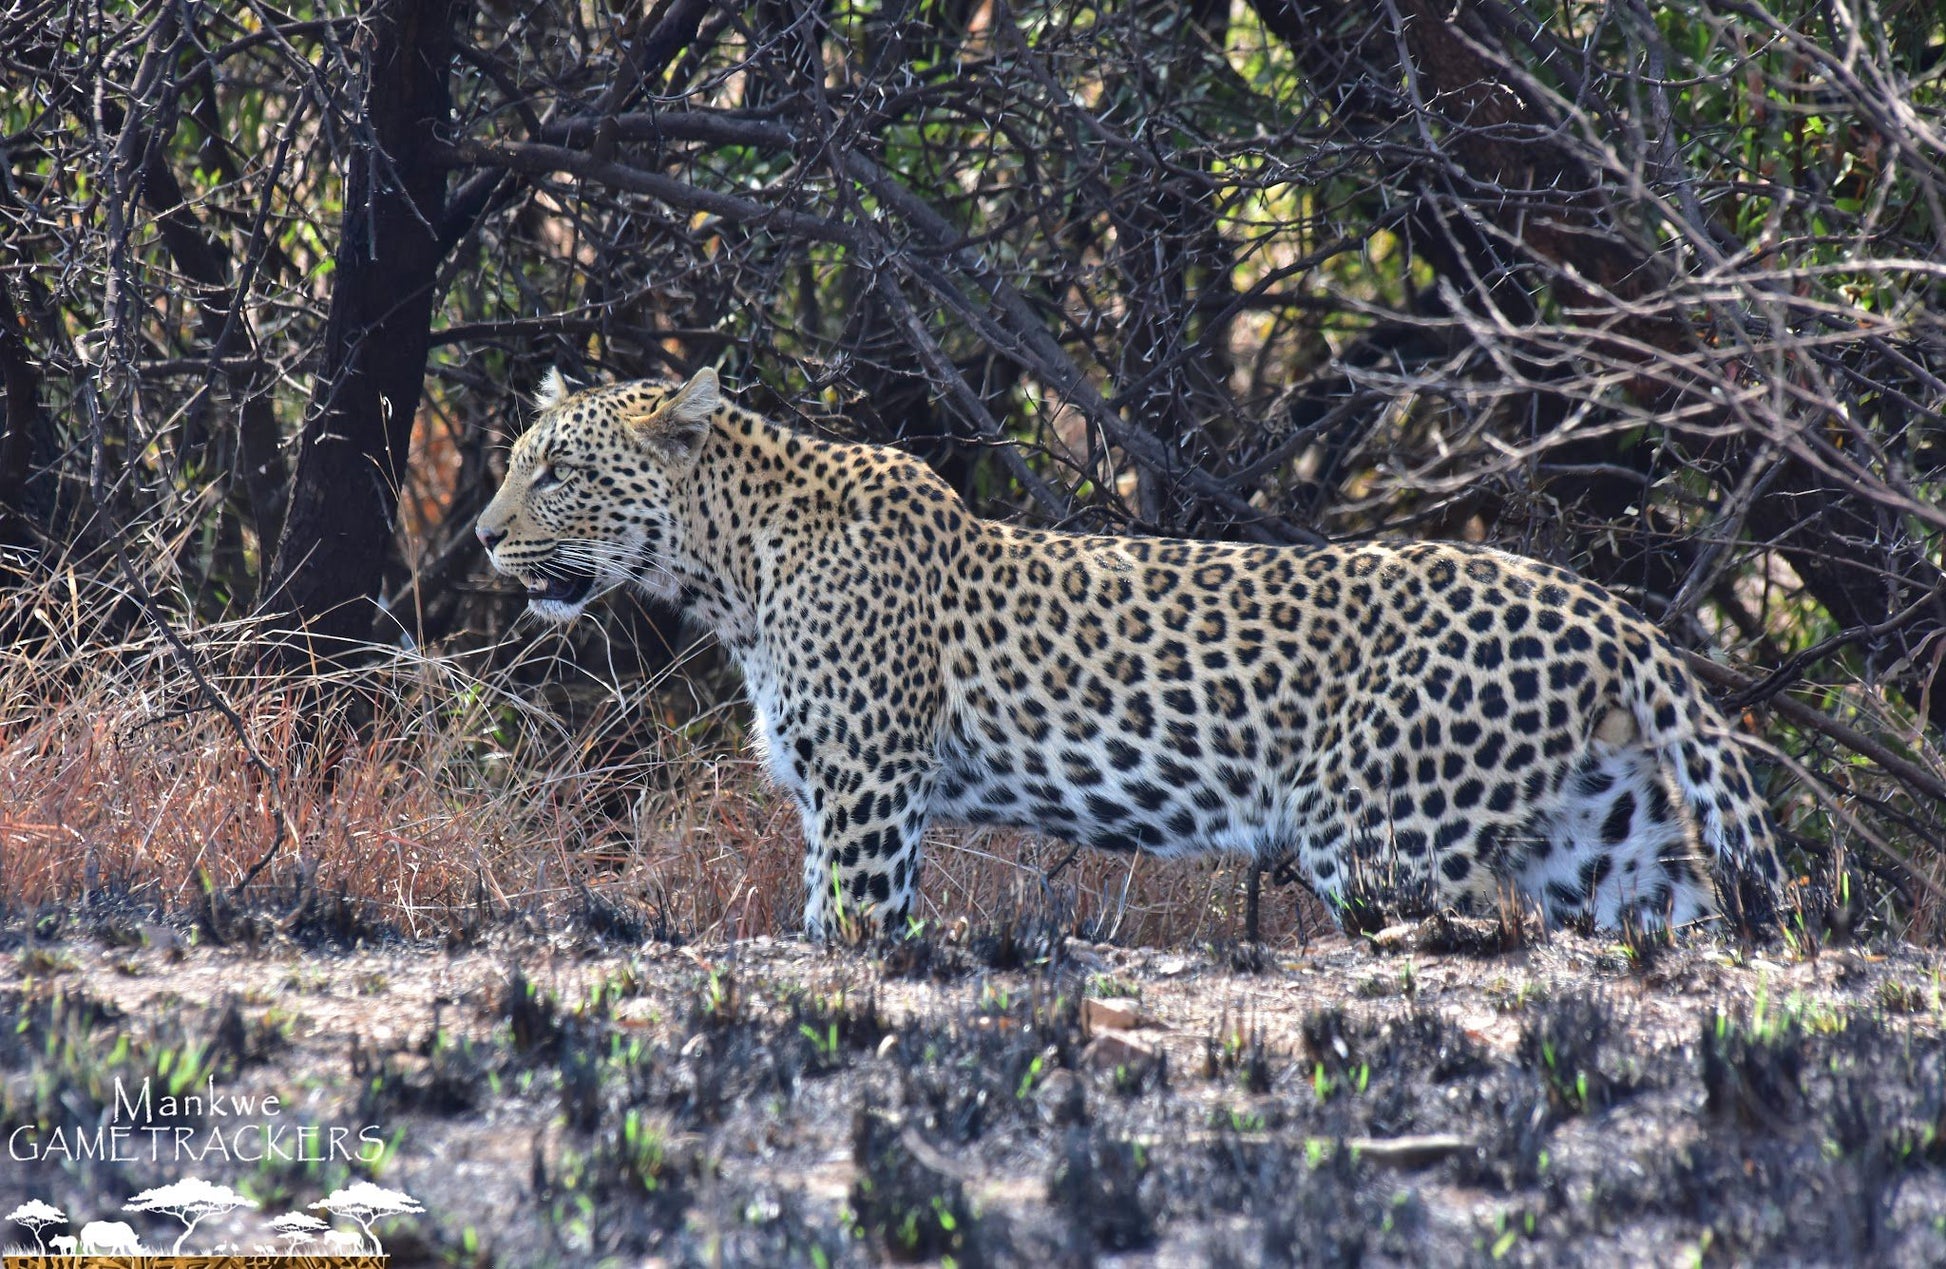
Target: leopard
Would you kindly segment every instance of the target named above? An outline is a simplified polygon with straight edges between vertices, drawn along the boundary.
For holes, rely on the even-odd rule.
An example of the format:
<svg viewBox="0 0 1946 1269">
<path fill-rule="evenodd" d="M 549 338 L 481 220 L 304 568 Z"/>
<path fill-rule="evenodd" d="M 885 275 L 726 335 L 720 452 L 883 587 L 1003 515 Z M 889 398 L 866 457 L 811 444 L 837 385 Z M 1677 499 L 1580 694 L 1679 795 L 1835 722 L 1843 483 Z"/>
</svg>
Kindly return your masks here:
<svg viewBox="0 0 1946 1269">
<path fill-rule="evenodd" d="M 932 823 L 1012 827 L 1079 846 L 1168 857 L 1217 851 L 1293 871 L 1341 918 L 1380 885 L 1450 913 L 1504 913 L 1510 897 L 1551 926 L 1671 932 L 1763 911 L 1781 883 L 1775 830 L 1740 734 L 1706 696 L 1671 642 L 1633 606 L 1571 570 L 1478 544 L 1437 540 L 1358 540 L 1295 546 L 1062 532 L 979 518 L 926 462 L 901 450 L 816 436 L 736 404 L 707 367 L 680 382 L 627 381 L 572 388 L 550 373 L 475 530 L 494 568 L 519 582 L 535 618 L 569 624 L 601 596 L 625 587 L 675 607 L 727 650 L 750 699 L 752 745 L 802 817 L 805 933 L 903 932 L 917 910 L 923 839 Z"/>
</svg>

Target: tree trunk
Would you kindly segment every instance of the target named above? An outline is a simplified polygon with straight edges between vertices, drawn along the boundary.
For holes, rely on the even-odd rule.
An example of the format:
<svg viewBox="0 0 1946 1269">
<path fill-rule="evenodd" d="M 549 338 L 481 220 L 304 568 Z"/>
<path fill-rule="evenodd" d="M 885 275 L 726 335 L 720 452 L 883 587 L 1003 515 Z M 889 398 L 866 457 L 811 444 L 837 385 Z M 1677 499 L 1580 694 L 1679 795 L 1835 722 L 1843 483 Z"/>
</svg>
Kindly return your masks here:
<svg viewBox="0 0 1946 1269">
<path fill-rule="evenodd" d="M 266 591 L 269 611 L 292 620 L 315 641 L 313 650 L 328 657 L 372 635 L 375 598 L 393 545 L 394 520 L 427 359 L 446 192 L 446 172 L 433 155 L 437 131 L 451 115 L 447 75 L 453 52 L 454 25 L 470 10 L 469 0 L 374 0 L 359 39 L 367 75 L 364 127 L 348 167 L 344 216 L 322 362 L 302 436 L 284 529 Z"/>
<path fill-rule="evenodd" d="M 0 281 L 0 384 L 5 387 L 5 410 L 0 416 L 0 546 L 30 547 L 39 545 L 30 525 L 43 517 L 33 516 L 29 491 L 32 474 L 49 463 L 49 424 L 39 402 L 39 377 L 21 330 L 22 324 L 4 283 Z"/>
</svg>

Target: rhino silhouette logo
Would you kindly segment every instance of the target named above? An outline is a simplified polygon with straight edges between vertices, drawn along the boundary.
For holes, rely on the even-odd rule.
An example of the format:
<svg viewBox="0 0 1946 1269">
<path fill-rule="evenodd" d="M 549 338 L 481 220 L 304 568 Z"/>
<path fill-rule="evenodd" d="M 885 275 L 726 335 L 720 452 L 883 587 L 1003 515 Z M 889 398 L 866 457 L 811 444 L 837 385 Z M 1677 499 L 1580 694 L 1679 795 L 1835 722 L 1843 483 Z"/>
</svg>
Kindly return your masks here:
<svg viewBox="0 0 1946 1269">
<path fill-rule="evenodd" d="M 143 1249 L 135 1232 L 127 1223 L 117 1222 L 92 1221 L 83 1226 L 80 1233 L 79 1251 L 83 1254 L 124 1255 L 138 1255 Z"/>
</svg>

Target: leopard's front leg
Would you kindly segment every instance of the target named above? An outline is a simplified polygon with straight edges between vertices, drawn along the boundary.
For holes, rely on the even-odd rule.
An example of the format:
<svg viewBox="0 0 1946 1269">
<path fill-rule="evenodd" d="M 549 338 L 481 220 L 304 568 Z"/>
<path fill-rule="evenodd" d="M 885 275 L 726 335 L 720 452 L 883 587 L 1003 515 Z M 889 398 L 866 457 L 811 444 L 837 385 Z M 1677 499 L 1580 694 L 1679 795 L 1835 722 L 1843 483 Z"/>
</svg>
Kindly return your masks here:
<svg viewBox="0 0 1946 1269">
<path fill-rule="evenodd" d="M 806 843 L 804 874 L 806 888 L 805 929 L 811 938 L 903 932 L 915 906 L 923 834 L 929 819 L 936 764 L 929 756 L 910 755 L 885 758 L 872 767 L 838 754 L 823 762 L 811 759 L 801 795 Z"/>
</svg>

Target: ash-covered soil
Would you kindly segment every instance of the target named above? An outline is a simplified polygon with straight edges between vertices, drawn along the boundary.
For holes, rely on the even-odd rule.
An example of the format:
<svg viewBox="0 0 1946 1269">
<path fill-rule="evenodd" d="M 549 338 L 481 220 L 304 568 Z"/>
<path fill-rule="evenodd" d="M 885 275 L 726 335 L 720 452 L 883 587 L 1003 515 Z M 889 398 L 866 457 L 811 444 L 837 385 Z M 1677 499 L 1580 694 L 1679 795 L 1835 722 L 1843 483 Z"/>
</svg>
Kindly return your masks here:
<svg viewBox="0 0 1946 1269">
<path fill-rule="evenodd" d="M 0 1205 L 39 1197 L 91 1218 L 129 1218 L 151 1243 L 181 1227 L 115 1211 L 136 1190 L 191 1174 L 235 1185 L 260 1201 L 259 1222 L 362 1175 L 413 1194 L 427 1212 L 383 1227 L 395 1264 L 1057 1265 L 1508 1264 L 1946 1264 L 1946 1051 L 1941 954 L 1892 946 L 1827 950 L 1808 958 L 1705 941 L 1645 954 L 1570 934 L 1483 955 L 1441 951 L 1452 939 L 1322 939 L 1301 950 L 1154 951 L 1081 943 L 1026 926 L 969 931 L 878 949 L 825 949 L 786 939 L 681 948 L 588 929 L 498 936 L 460 950 L 401 945 L 329 953 L 261 938 L 255 948 L 194 946 L 163 926 L 113 922 L 44 940 L 16 924 L 0 983 L 0 1114 L 14 1148 L 113 1120 L 115 1078 L 283 1099 L 283 1119 L 351 1129 L 377 1124 L 391 1149 L 382 1166 L 242 1160 L 0 1160 Z M 246 1248 L 266 1235 L 245 1216 L 208 1232 Z M 187 1112 L 173 1121 L 197 1140 L 234 1124 Z"/>
</svg>

